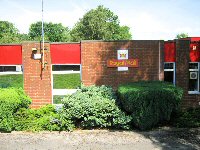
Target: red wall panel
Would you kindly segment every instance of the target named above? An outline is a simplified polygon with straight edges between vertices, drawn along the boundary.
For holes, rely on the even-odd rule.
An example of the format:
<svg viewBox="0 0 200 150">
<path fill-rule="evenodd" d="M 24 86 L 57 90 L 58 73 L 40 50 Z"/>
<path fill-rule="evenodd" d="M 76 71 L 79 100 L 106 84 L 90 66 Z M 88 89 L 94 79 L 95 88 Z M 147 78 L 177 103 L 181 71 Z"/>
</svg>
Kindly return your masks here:
<svg viewBox="0 0 200 150">
<path fill-rule="evenodd" d="M 176 61 L 175 56 L 176 58 L 176 49 L 175 42 L 165 42 L 164 45 L 164 62 L 175 62 Z"/>
<path fill-rule="evenodd" d="M 65 44 L 51 44 L 50 47 L 51 54 L 52 64 L 80 64 L 81 62 L 80 45 L 79 43 L 72 43 L 72 44 L 67 43 Z"/>
<path fill-rule="evenodd" d="M 191 37 L 191 41 L 193 42 L 194 41 L 200 41 L 200 37 Z"/>
<path fill-rule="evenodd" d="M 191 42 L 200 41 L 200 37 L 189 37 L 187 38 L 181 38 L 181 40 L 190 40 Z"/>
<path fill-rule="evenodd" d="M 22 46 L 20 45 L 0 45 L 0 65 L 21 65 L 22 63 Z"/>
<path fill-rule="evenodd" d="M 193 62 L 199 62 L 200 60 L 200 44 L 197 42 L 191 42 L 190 45 L 190 61 Z"/>
</svg>

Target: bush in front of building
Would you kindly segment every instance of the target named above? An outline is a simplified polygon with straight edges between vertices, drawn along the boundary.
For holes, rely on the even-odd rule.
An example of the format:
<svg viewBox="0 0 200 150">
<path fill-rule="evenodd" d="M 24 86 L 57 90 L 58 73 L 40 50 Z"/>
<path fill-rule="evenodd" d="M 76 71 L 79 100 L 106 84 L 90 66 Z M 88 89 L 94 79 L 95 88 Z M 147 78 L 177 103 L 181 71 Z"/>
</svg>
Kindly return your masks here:
<svg viewBox="0 0 200 150">
<path fill-rule="evenodd" d="M 19 110 L 21 108 L 28 108 L 31 102 L 31 99 L 24 93 L 23 89 L 19 88 L 0 88 L 0 131 L 4 131 L 8 132 L 13 130 L 14 126 L 14 119 L 13 114 Z"/>
<path fill-rule="evenodd" d="M 107 128 L 124 129 L 128 129 L 130 128 L 131 116 L 127 116 L 123 111 L 122 112 L 116 104 L 116 96 L 112 89 L 108 87 L 104 86 L 96 87 L 98 86 L 92 86 L 88 87 L 82 87 L 82 89 L 78 91 L 74 94 L 66 96 L 63 100 L 63 109 L 61 113 L 61 117 L 62 119 L 71 120 L 73 123 L 75 127 L 80 128 L 86 129 L 97 128 Z"/>
<path fill-rule="evenodd" d="M 46 131 L 53 131 L 70 130 L 74 127 L 70 120 L 64 120 L 64 124 L 63 121 L 63 119 L 62 121 L 59 114 L 56 110 L 54 105 L 47 105 L 37 109 L 27 109 L 23 108 L 14 114 L 15 126 L 14 130 L 19 131 Z M 62 128 L 63 124 L 62 126 L 63 123 L 65 128 Z"/>
<path fill-rule="evenodd" d="M 169 121 L 172 112 L 177 110 L 179 106 L 181 99 L 182 99 L 183 91 L 182 89 L 178 87 L 174 87 L 172 84 L 164 82 L 158 81 L 140 81 L 142 82 L 138 82 L 120 85 L 118 88 L 118 93 L 123 109 L 129 113 L 132 114 L 133 120 L 133 125 L 137 127 L 142 130 L 146 130 L 150 129 L 159 123 L 161 123 L 164 121 Z"/>
<path fill-rule="evenodd" d="M 174 115 L 171 120 L 171 124 L 176 127 L 182 127 L 187 128 L 185 127 L 192 128 L 200 127 L 200 107 L 198 108 L 191 108 L 184 110 L 180 110 L 174 114 Z"/>
</svg>

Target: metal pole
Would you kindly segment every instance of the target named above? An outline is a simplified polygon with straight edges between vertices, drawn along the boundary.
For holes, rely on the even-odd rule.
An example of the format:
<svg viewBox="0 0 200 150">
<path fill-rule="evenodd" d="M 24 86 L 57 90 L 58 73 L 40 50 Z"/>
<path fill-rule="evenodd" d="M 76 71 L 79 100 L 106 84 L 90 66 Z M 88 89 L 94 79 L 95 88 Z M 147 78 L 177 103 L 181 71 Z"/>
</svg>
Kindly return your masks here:
<svg viewBox="0 0 200 150">
<path fill-rule="evenodd" d="M 44 25 L 43 12 L 43 0 L 42 1 L 42 68 L 43 70 L 45 66 L 44 57 Z"/>
<path fill-rule="evenodd" d="M 161 54 L 160 49 L 161 51 L 160 46 L 160 40 L 159 42 L 159 62 L 158 60 L 159 65 L 158 63 L 159 69 L 159 76 L 158 77 L 160 82 L 161 78 L 161 74 L 160 76 L 161 72 L 161 67 L 160 69 L 161 65 L 160 62 L 161 64 L 161 59 L 160 61 L 161 57 L 160 59 L 161 55 L 160 52 Z"/>
</svg>

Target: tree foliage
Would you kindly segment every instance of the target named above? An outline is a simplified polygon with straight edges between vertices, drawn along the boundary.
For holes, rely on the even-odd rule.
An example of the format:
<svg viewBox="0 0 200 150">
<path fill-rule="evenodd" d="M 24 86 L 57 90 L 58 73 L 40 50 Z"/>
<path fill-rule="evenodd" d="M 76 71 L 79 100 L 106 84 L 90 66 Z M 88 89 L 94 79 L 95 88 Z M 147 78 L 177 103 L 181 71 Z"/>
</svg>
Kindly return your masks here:
<svg viewBox="0 0 200 150">
<path fill-rule="evenodd" d="M 88 40 L 126 40 L 131 39 L 130 28 L 127 26 L 120 26 L 120 22 L 117 15 L 116 15 L 107 8 L 104 8 L 106 7 L 100 5 L 95 9 L 93 9 L 89 11 L 76 23 L 71 32 L 71 37 L 73 41 Z"/>
<path fill-rule="evenodd" d="M 0 43 L 19 43 L 21 38 L 20 37 L 19 31 L 18 30 L 14 25 L 14 24 L 7 21 L 0 21 Z"/>
<path fill-rule="evenodd" d="M 188 34 L 186 33 L 179 33 L 181 34 L 177 34 L 176 38 L 179 39 L 183 38 L 187 38 L 188 36 Z"/>
<path fill-rule="evenodd" d="M 51 23 L 44 23 L 44 34 L 45 40 L 52 42 L 65 42 L 70 40 L 69 31 L 68 27 L 64 27 L 61 23 L 53 23 L 49 22 Z M 42 30 L 42 22 L 40 21 L 41 22 L 37 22 L 30 25 L 29 31 L 29 35 L 31 40 L 35 40 L 39 41 L 41 40 Z"/>
</svg>

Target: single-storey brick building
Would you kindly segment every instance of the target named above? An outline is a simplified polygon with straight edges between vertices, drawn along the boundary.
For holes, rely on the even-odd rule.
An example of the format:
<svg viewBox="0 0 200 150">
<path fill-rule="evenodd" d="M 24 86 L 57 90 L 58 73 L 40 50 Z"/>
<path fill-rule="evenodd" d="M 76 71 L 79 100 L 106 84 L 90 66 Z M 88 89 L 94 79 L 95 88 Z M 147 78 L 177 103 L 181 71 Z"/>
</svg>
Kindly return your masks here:
<svg viewBox="0 0 200 150">
<path fill-rule="evenodd" d="M 81 82 L 85 85 L 109 85 L 116 89 L 119 84 L 143 80 L 162 80 L 170 82 L 184 89 L 184 99 L 181 107 L 200 107 L 200 73 L 200 38 L 196 37 L 191 38 L 187 38 L 169 41 L 157 40 L 139 40 L 117 41 L 82 41 L 79 43 L 44 43 L 44 50 L 41 42 L 26 42 L 19 44 L 0 45 L 0 74 L 7 74 L 15 72 L 20 72 L 23 74 L 24 82 L 24 90 L 32 99 L 32 107 L 36 108 L 46 104 L 50 104 L 53 103 L 53 95 L 62 95 L 58 92 L 62 93 L 66 90 L 56 90 L 53 86 L 53 75 L 59 73 L 57 74 L 80 73 Z M 67 92 L 73 92 L 73 90 L 69 91 Z"/>
</svg>

